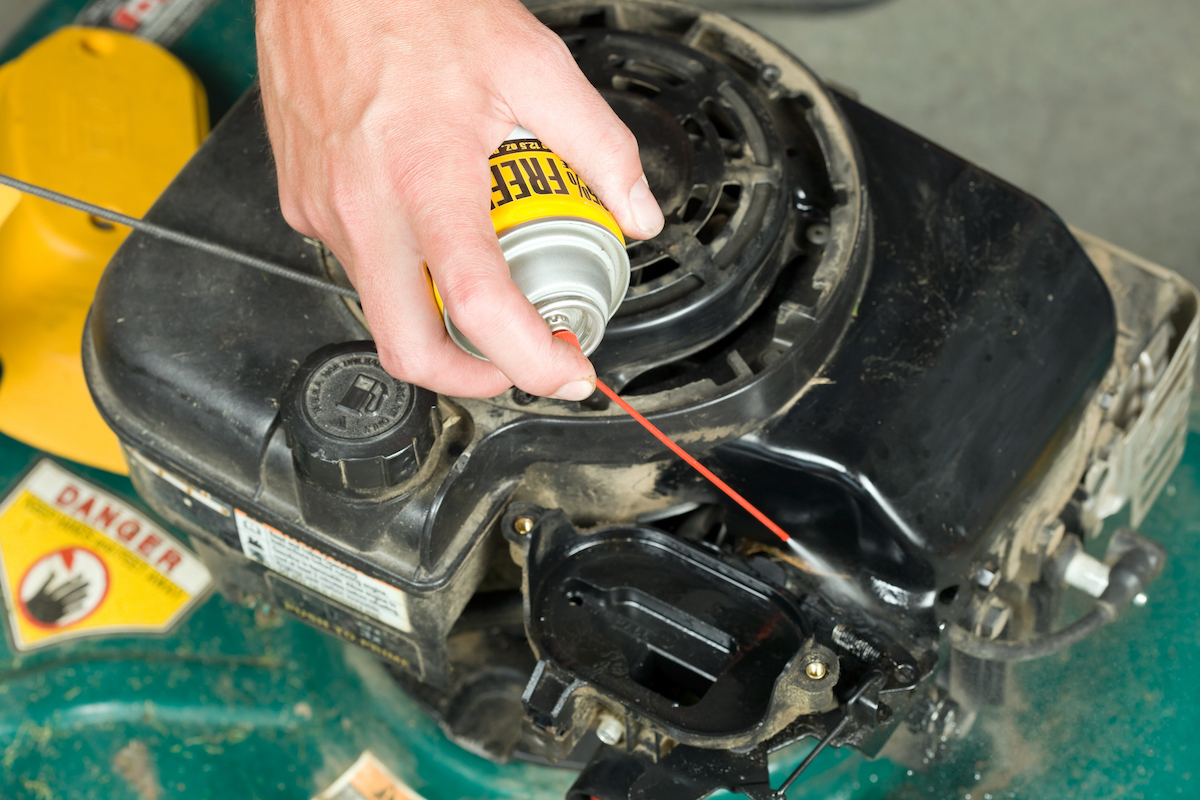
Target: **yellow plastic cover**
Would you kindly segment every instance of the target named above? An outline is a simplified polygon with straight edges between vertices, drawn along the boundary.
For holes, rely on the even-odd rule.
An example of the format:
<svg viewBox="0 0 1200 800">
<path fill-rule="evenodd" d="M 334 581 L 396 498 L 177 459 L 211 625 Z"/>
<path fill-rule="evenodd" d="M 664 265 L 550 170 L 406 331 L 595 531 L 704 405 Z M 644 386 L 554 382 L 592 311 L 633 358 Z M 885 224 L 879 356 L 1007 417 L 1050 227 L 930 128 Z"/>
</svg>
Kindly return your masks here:
<svg viewBox="0 0 1200 800">
<path fill-rule="evenodd" d="M 0 69 L 0 172 L 141 218 L 198 146 L 208 129 L 207 106 L 202 86 L 183 64 L 155 44 L 113 31 L 73 27 L 61 29 Z M 56 455 L 118 473 L 126 470 L 115 436 L 105 425 L 91 401 L 82 372 L 80 347 L 86 315 L 103 269 L 129 231 L 76 211 L 0 188 L 0 432 Z"/>
</svg>

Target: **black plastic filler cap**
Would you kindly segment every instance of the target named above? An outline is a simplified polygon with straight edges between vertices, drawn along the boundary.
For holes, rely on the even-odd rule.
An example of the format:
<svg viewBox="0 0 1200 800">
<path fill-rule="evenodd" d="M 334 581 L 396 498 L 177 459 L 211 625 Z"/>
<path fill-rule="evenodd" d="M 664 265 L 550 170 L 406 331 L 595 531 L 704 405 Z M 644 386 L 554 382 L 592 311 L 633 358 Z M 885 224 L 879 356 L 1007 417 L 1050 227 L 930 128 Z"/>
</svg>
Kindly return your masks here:
<svg viewBox="0 0 1200 800">
<path fill-rule="evenodd" d="M 394 486 L 415 475 L 429 452 L 436 436 L 436 394 L 393 378 L 382 368 L 374 342 L 362 341 L 336 344 L 320 348 L 307 358 L 283 394 L 281 405 L 283 421 L 297 470 L 307 481 L 327 489 L 369 492 Z"/>
</svg>

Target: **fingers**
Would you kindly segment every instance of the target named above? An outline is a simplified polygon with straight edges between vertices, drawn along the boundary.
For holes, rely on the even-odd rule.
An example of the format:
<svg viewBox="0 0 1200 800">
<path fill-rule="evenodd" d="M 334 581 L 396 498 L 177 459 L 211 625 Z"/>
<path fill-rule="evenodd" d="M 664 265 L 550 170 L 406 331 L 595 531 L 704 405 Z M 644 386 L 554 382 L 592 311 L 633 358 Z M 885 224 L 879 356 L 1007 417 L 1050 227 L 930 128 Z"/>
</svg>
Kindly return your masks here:
<svg viewBox="0 0 1200 800">
<path fill-rule="evenodd" d="M 449 338 L 432 294 L 420 254 L 412 244 L 414 237 L 384 216 L 356 227 L 355 243 L 343 260 L 360 294 L 364 314 L 378 349 L 382 366 L 395 377 L 440 393 L 456 396 L 495 396 L 513 384 L 496 366 L 464 352 Z"/>
<path fill-rule="evenodd" d="M 595 375 L 590 363 L 579 351 L 552 338 L 548 326 L 511 279 L 488 213 L 490 190 L 485 155 L 447 164 L 440 171 L 444 184 L 461 192 L 460 197 L 426 195 L 422 206 L 414 215 L 418 242 L 448 312 L 456 327 L 509 379 L 521 389 L 532 394 L 581 401 L 594 391 Z"/>
<path fill-rule="evenodd" d="M 662 217 L 643 177 L 634 138 L 582 75 L 562 42 L 514 0 L 446 0 L 440 14 L 430 14 L 419 0 L 370 0 L 350 5 L 319 3 L 292 4 L 281 0 L 260 0 L 260 59 L 264 110 L 279 170 L 280 196 L 285 218 L 299 230 L 324 241 L 341 260 L 358 291 L 384 367 L 396 377 L 454 396 L 491 396 L 513 383 L 529 393 L 578 401 L 594 389 L 594 370 L 581 352 L 551 337 L 545 323 L 510 278 L 489 217 L 490 183 L 486 156 L 517 121 L 530 128 L 583 175 L 631 237 L 647 237 L 661 229 Z M 424 269 L 426 262 L 456 326 L 492 363 L 465 354 L 451 341 L 431 297 Z"/>
<path fill-rule="evenodd" d="M 642 169 L 635 137 L 581 72 L 566 46 L 556 34 L 542 27 L 544 41 L 523 53 L 527 58 L 536 59 L 541 63 L 511 62 L 501 76 L 501 88 L 518 121 L 533 132 L 550 148 L 578 171 L 631 238 L 648 239 L 660 232 L 664 223 L 662 211 L 650 190 Z"/>
</svg>

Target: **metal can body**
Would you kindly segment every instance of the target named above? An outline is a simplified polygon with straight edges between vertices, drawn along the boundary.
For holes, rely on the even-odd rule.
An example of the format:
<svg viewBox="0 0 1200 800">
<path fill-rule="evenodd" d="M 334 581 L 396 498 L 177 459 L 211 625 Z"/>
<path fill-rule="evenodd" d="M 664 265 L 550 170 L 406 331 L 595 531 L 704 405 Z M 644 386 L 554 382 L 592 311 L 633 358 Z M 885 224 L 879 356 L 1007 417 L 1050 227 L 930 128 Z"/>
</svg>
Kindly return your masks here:
<svg viewBox="0 0 1200 800">
<path fill-rule="evenodd" d="M 601 342 L 605 327 L 626 295 L 630 274 L 629 261 L 618 224 L 573 169 L 524 128 L 517 127 L 488 159 L 492 182 L 491 217 L 513 280 L 553 330 L 567 329 L 576 335 L 585 354 L 591 354 Z M 468 353 L 484 358 L 451 320 L 438 299 L 450 337 Z"/>
</svg>

